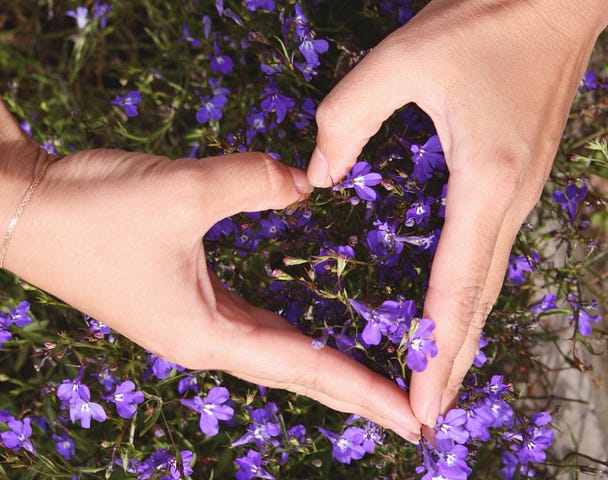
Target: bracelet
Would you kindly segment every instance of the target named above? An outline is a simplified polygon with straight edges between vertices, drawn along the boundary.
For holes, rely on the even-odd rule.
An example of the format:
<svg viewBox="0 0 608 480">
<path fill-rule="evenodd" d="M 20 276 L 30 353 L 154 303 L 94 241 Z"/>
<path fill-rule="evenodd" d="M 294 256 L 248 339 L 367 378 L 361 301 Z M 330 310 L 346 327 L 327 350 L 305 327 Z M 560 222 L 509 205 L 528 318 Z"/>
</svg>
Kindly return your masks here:
<svg viewBox="0 0 608 480">
<path fill-rule="evenodd" d="M 0 249 L 0 269 L 4 269 L 4 263 L 10 239 L 19 219 L 30 200 L 40 182 L 41 182 L 50 164 L 61 157 L 59 157 L 52 160 L 47 160 L 43 165 L 39 172 L 29 186 L 22 199 L 15 213 L 10 221 Z"/>
</svg>

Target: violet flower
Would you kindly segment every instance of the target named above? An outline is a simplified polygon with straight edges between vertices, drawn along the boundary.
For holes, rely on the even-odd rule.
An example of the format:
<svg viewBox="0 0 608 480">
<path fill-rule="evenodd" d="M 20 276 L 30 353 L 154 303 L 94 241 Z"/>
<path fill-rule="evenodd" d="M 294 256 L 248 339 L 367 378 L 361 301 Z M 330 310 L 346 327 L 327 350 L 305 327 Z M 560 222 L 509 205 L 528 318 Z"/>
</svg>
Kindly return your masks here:
<svg viewBox="0 0 608 480">
<path fill-rule="evenodd" d="M 432 358 L 436 356 L 438 351 L 434 340 L 430 338 L 435 327 L 434 322 L 430 319 L 424 317 L 419 319 L 413 319 L 411 324 L 407 342 L 407 349 L 406 363 L 409 368 L 417 372 L 422 372 L 426 367 L 428 362 L 427 357 Z"/>
<path fill-rule="evenodd" d="M 366 162 L 357 162 L 346 176 L 345 180 L 342 181 L 341 186 L 346 189 L 354 188 L 357 195 L 363 200 L 374 201 L 377 197 L 377 192 L 370 187 L 381 184 L 382 177 L 379 173 L 371 172 L 371 165 Z"/>
<path fill-rule="evenodd" d="M 90 391 L 86 385 L 80 385 L 78 392 L 78 397 L 73 397 L 69 406 L 70 418 L 73 424 L 78 420 L 80 420 L 82 428 L 88 429 L 90 428 L 91 418 L 99 422 L 104 422 L 106 419 L 106 413 L 101 405 L 95 402 L 90 402 Z"/>
<path fill-rule="evenodd" d="M 219 49 L 219 46 L 217 42 L 214 42 L 213 49 L 213 53 L 210 64 L 211 69 L 219 73 L 228 74 L 232 71 L 234 64 L 231 58 L 227 55 L 223 55 Z"/>
<path fill-rule="evenodd" d="M 509 258 L 509 264 L 507 276 L 514 285 L 519 285 L 526 280 L 524 273 L 527 272 L 532 272 L 537 263 L 538 265 L 539 259 L 537 252 L 532 252 L 530 256 L 522 254 L 518 256 L 511 254 Z"/>
<path fill-rule="evenodd" d="M 30 310 L 30 306 L 29 302 L 25 301 L 21 301 L 15 309 L 9 307 L 9 313 L 0 312 L 0 321 L 3 326 L 8 327 L 13 324 L 21 328 L 31 323 L 33 321 L 29 315 Z"/>
<path fill-rule="evenodd" d="M 115 392 L 108 396 L 104 397 L 106 400 L 115 404 L 118 415 L 123 418 L 127 419 L 132 417 L 136 411 L 136 405 L 141 404 L 144 400 L 144 394 L 140 391 L 135 391 L 135 385 L 132 381 L 128 380 L 116 386 Z"/>
<path fill-rule="evenodd" d="M 333 444 L 332 455 L 339 463 L 350 464 L 352 460 L 360 460 L 365 454 L 367 450 L 362 446 L 366 439 L 365 430 L 358 427 L 348 427 L 341 436 L 322 427 L 319 427 L 319 431 Z"/>
<path fill-rule="evenodd" d="M 598 306 L 594 300 L 589 306 L 584 306 L 576 300 L 575 296 L 571 294 L 568 295 L 568 300 L 571 304 L 573 315 L 568 317 L 569 324 L 576 322 L 577 329 L 580 334 L 584 336 L 589 336 L 593 330 L 592 323 L 597 323 L 602 320 L 602 315 L 600 314 L 594 316 L 590 314 L 588 310 L 598 311 Z"/>
<path fill-rule="evenodd" d="M 556 298 L 555 294 L 549 293 L 544 296 L 540 302 L 530 307 L 530 311 L 535 314 L 539 314 L 545 312 L 549 310 L 557 309 L 558 307 L 555 302 Z"/>
<path fill-rule="evenodd" d="M 275 9 L 275 4 L 274 0 L 245 0 L 246 8 L 251 11 L 255 11 L 259 9 L 267 11 L 271 11 Z"/>
<path fill-rule="evenodd" d="M 53 434 L 52 437 L 55 442 L 56 452 L 67 460 L 70 460 L 73 455 L 75 455 L 75 448 L 74 443 L 67 433 L 63 432 L 61 435 Z"/>
<path fill-rule="evenodd" d="M 269 86 L 264 89 L 264 92 L 261 96 L 262 101 L 261 106 L 266 115 L 272 112 L 276 113 L 277 123 L 280 124 L 284 119 L 286 115 L 295 105 L 294 100 L 281 94 L 275 81 L 271 79 Z"/>
<path fill-rule="evenodd" d="M 0 433 L 0 437 L 5 447 L 15 451 L 23 449 L 31 453 L 35 453 L 35 449 L 30 439 L 32 433 L 31 424 L 31 418 L 26 418 L 22 421 L 11 418 L 8 422 L 8 426 L 10 430 Z"/>
<path fill-rule="evenodd" d="M 226 421 L 231 420 L 234 413 L 233 408 L 228 405 L 230 394 L 226 388 L 217 386 L 211 389 L 204 400 L 200 396 L 196 396 L 193 400 L 182 399 L 181 404 L 201 414 L 199 425 L 201 431 L 207 435 L 214 436 L 219 432 L 219 425 L 218 420 Z"/>
<path fill-rule="evenodd" d="M 124 107 L 126 115 L 129 117 L 134 117 L 138 115 L 138 111 L 136 105 L 142 102 L 142 100 L 140 91 L 136 90 L 128 92 L 125 96 L 116 96 L 115 99 L 110 102 L 111 104 L 119 106 Z"/>
<path fill-rule="evenodd" d="M 562 210 L 566 211 L 573 222 L 577 214 L 576 213 L 577 203 L 585 198 L 587 194 L 587 188 L 584 184 L 580 189 L 577 185 L 573 184 L 566 187 L 565 191 L 557 190 L 553 193 L 553 199 L 561 206 Z"/>
<path fill-rule="evenodd" d="M 199 123 L 203 124 L 207 123 L 211 120 L 220 120 L 223 115 L 223 109 L 227 102 L 226 96 L 222 95 L 218 95 L 211 97 L 207 96 L 201 97 L 202 107 L 196 112 L 196 119 Z"/>
<path fill-rule="evenodd" d="M 438 416 L 435 438 L 435 441 L 440 449 L 446 451 L 452 448 L 454 442 L 457 444 L 463 444 L 468 440 L 470 435 L 464 426 L 467 422 L 467 412 L 463 409 L 452 409 L 447 412 L 445 416 Z"/>
<path fill-rule="evenodd" d="M 260 478 L 270 480 L 274 480 L 274 477 L 266 470 L 261 465 L 261 460 L 262 458 L 260 453 L 253 450 L 249 450 L 246 456 L 240 457 L 235 460 L 238 468 L 236 475 L 236 480 L 250 480 L 254 478 Z"/>
<path fill-rule="evenodd" d="M 89 19 L 88 15 L 89 13 L 87 8 L 82 6 L 78 6 L 75 10 L 68 10 L 65 15 L 71 17 L 76 20 L 78 28 L 82 30 L 88 25 Z"/>
</svg>

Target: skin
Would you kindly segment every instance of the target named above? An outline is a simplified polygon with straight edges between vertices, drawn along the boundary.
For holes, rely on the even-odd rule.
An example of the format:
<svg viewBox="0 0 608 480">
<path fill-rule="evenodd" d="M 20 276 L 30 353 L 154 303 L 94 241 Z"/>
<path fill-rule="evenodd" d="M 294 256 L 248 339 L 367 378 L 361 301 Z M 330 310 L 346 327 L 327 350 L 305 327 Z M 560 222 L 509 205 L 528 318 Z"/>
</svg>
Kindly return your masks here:
<svg viewBox="0 0 608 480">
<path fill-rule="evenodd" d="M 223 288 L 216 276 L 207 269 L 202 237 L 214 223 L 237 212 L 282 209 L 308 196 L 311 188 L 303 171 L 286 167 L 265 154 L 250 153 L 211 158 L 171 160 L 167 158 L 115 150 L 90 150 L 71 155 L 52 163 L 19 220 L 11 238 L 4 267 L 26 280 L 108 325 L 164 359 L 195 369 L 217 369 L 265 386 L 287 389 L 313 398 L 334 409 L 360 414 L 416 442 L 421 426 L 409 407 L 408 395 L 391 382 L 333 349 L 312 349 L 311 340 L 274 313 L 253 307 L 235 294 Z M 4 105 L 0 101 L 0 223 L 7 226 L 23 195 L 49 155 L 24 135 Z"/>
<path fill-rule="evenodd" d="M 382 122 L 403 105 L 414 102 L 432 117 L 443 145 L 449 172 L 445 224 L 432 268 L 423 314 L 436 322 L 435 336 L 439 352 L 423 373 L 413 373 L 410 388 L 411 407 L 420 422 L 433 427 L 439 414 L 453 405 L 463 378 L 472 363 L 485 320 L 501 289 L 511 248 L 519 228 L 539 198 L 553 162 L 573 98 L 599 33 L 608 25 L 608 3 L 604 0 L 434 0 L 409 22 L 375 47 L 326 97 L 317 110 L 318 137 L 307 173 L 311 184 L 324 188 L 341 179 L 350 169 L 369 138 L 377 132 Z"/>
</svg>

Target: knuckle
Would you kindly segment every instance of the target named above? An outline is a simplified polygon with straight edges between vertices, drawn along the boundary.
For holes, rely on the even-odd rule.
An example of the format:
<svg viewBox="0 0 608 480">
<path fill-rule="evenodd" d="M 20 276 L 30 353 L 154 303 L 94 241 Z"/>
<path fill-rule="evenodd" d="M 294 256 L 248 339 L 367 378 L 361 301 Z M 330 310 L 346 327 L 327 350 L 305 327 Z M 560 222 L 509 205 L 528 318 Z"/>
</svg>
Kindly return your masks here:
<svg viewBox="0 0 608 480">
<path fill-rule="evenodd" d="M 269 155 L 261 153 L 256 153 L 254 158 L 258 163 L 262 171 L 262 175 L 264 179 L 264 186 L 270 197 L 271 197 L 285 190 L 287 177 L 289 174 L 286 170 L 285 166 L 273 158 Z"/>
</svg>

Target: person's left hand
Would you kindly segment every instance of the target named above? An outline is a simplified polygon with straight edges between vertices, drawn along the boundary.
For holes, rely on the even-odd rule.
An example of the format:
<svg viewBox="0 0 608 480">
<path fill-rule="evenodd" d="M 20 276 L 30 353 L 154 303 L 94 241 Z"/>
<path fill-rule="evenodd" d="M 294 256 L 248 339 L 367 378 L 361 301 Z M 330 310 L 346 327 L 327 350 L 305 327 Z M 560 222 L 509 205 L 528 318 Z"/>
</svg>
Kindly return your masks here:
<svg viewBox="0 0 608 480">
<path fill-rule="evenodd" d="M 23 214 L 11 239 L 6 260 L 7 269 L 113 328 L 162 358 L 195 369 L 219 369 L 261 385 L 287 389 L 313 398 L 334 409 L 359 414 L 411 440 L 417 440 L 421 425 L 411 411 L 407 394 L 396 385 L 334 349 L 313 349 L 311 340 L 275 314 L 252 306 L 225 288 L 207 267 L 202 241 L 203 234 L 218 221 L 237 212 L 284 208 L 307 196 L 308 184 L 303 172 L 285 166 L 264 154 L 248 153 L 201 159 L 184 158 L 178 160 L 116 150 L 91 150 L 71 155 L 52 163 Z M 30 159 L 30 182 L 46 155 L 22 138 L 19 159 Z M 26 182 L 14 191 L 26 191 Z"/>
</svg>

